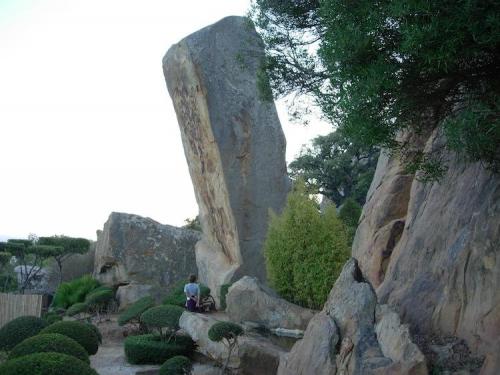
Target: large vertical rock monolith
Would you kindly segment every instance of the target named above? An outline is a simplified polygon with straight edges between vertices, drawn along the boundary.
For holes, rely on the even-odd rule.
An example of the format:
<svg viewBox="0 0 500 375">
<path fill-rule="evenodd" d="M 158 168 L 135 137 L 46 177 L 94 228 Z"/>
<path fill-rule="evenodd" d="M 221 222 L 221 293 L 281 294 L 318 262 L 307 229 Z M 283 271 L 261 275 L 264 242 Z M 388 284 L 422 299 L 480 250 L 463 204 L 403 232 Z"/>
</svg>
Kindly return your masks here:
<svg viewBox="0 0 500 375">
<path fill-rule="evenodd" d="M 264 57 L 264 44 L 252 26 L 245 17 L 227 17 L 192 34 L 171 47 L 163 59 L 163 68 L 168 89 L 174 105 L 181 133 L 185 154 L 199 207 L 203 236 L 196 246 L 196 259 L 201 281 L 207 283 L 217 295 L 220 285 L 245 275 L 254 276 L 265 282 L 265 268 L 262 249 L 267 230 L 269 209 L 279 212 L 284 205 L 289 186 L 285 160 L 285 140 L 274 103 L 262 99 L 257 86 L 258 77 Z"/>
</svg>

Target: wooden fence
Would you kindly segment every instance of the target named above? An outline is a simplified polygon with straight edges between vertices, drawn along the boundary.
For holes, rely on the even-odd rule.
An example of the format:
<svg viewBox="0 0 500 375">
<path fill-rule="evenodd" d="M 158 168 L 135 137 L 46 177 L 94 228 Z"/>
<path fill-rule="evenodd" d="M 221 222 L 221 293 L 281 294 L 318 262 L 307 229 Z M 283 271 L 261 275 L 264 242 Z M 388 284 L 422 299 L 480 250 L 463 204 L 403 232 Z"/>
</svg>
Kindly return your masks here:
<svg viewBox="0 0 500 375">
<path fill-rule="evenodd" d="M 0 328 L 2 326 L 11 320 L 20 316 L 28 315 L 41 317 L 43 296 L 39 295 L 5 294 L 0 292 Z"/>
</svg>

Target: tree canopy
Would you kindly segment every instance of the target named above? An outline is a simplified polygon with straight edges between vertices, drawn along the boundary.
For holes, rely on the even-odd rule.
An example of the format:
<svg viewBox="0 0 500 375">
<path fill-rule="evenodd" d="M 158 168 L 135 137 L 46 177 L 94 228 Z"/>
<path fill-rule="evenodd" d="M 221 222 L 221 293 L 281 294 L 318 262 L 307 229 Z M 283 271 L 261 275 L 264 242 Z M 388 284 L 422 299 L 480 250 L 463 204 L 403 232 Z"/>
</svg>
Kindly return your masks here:
<svg viewBox="0 0 500 375">
<path fill-rule="evenodd" d="M 326 118 L 342 129 L 351 140 L 369 146 L 381 146 L 404 155 L 409 145 L 396 137 L 402 130 L 427 131 L 441 125 L 447 140 L 447 148 L 454 150 L 470 161 L 480 161 L 493 171 L 500 172 L 500 16 L 500 2 L 493 0 L 424 1 L 420 0 L 372 1 L 322 0 L 254 0 L 252 17 L 267 46 L 266 69 L 274 95 L 278 97 L 293 94 L 310 94 Z M 433 154 L 415 154 L 405 161 L 415 169 L 425 171 L 432 177 L 438 177 L 446 168 L 437 151 Z"/>
</svg>

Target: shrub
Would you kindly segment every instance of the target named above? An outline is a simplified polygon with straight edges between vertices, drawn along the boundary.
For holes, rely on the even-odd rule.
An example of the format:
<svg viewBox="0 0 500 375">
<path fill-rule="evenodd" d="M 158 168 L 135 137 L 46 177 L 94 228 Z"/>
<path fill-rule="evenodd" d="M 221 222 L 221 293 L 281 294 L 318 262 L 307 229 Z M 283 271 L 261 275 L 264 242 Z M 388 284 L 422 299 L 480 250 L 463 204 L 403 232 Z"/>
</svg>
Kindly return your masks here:
<svg viewBox="0 0 500 375">
<path fill-rule="evenodd" d="M 186 297 L 184 292 L 184 288 L 185 282 L 181 281 L 174 286 L 171 292 L 167 295 L 163 301 L 163 304 L 168 305 L 176 305 L 181 307 L 185 307 Z M 200 294 L 201 298 L 209 296 L 211 291 L 209 287 L 205 285 L 200 283 Z"/>
<path fill-rule="evenodd" d="M 279 216 L 272 214 L 267 237 L 264 245 L 267 271 L 271 286 L 275 288 L 281 296 L 295 303 L 312 308 L 320 308 L 325 302 L 329 292 L 333 285 L 350 253 L 347 229 L 337 216 L 335 206 L 331 205 L 326 208 L 323 214 L 319 212 L 316 202 L 308 197 L 303 182 L 298 182 L 288 197 L 283 213 Z"/>
<path fill-rule="evenodd" d="M 58 288 L 54 297 L 52 304 L 53 307 L 61 307 L 66 309 L 76 303 L 84 302 L 87 295 L 88 294 L 100 286 L 99 282 L 91 277 L 90 275 L 86 275 L 66 283 L 62 283 Z"/>
<path fill-rule="evenodd" d="M 150 334 L 145 335 L 133 336 L 127 337 L 124 344 L 125 352 L 128 361 L 133 364 L 161 364 L 170 358 L 179 355 L 189 356 L 193 352 L 195 345 L 192 339 L 188 336 L 180 335 L 176 335 L 169 341 L 162 340 L 162 338 L 158 336 Z"/>
<path fill-rule="evenodd" d="M 347 227 L 348 235 L 348 244 L 351 245 L 357 228 L 359 219 L 362 211 L 362 207 L 352 198 L 348 198 L 344 203 L 340 209 L 338 217 Z"/>
<path fill-rule="evenodd" d="M 0 350 L 8 351 L 27 338 L 37 335 L 43 329 L 47 326 L 47 322 L 40 318 L 32 316 L 22 316 L 11 321 L 4 325 L 0 330 Z"/>
<path fill-rule="evenodd" d="M 224 373 L 226 369 L 230 359 L 233 350 L 236 346 L 238 341 L 238 337 L 243 334 L 243 330 L 241 326 L 237 324 L 230 322 L 217 322 L 211 326 L 208 332 L 208 336 L 211 341 L 218 342 L 223 342 L 227 346 L 228 350 L 228 354 L 226 360 L 224 364 L 221 372 Z"/>
<path fill-rule="evenodd" d="M 118 325 L 122 326 L 130 322 L 139 323 L 139 321 L 141 314 L 150 308 L 154 306 L 154 301 L 152 297 L 148 296 L 140 299 L 130 306 L 125 310 L 121 313 L 118 319 Z"/>
<path fill-rule="evenodd" d="M 228 292 L 228 290 L 232 284 L 222 284 L 220 288 L 220 306 L 222 310 L 225 310 L 227 306 L 226 303 L 226 296 Z"/>
<path fill-rule="evenodd" d="M 114 293 L 112 289 L 108 288 L 98 288 L 99 290 L 92 291 L 86 296 L 85 301 L 86 304 L 95 308 L 98 309 L 104 306 L 110 302 L 114 297 Z"/>
<path fill-rule="evenodd" d="M 179 306 L 171 305 L 162 305 L 160 306 L 153 307 L 147 310 L 141 315 L 140 319 L 142 323 L 146 324 L 149 329 L 155 329 L 159 331 L 160 336 L 164 339 L 166 338 L 166 335 L 173 333 L 179 329 L 179 320 L 182 314 L 185 310 Z"/>
<path fill-rule="evenodd" d="M 48 353 L 37 353 L 10 360 L 0 365 L 0 374 L 5 375 L 91 375 L 99 375 L 96 371 L 91 368 L 84 362 L 72 356 L 60 353 L 46 352 Z"/>
<path fill-rule="evenodd" d="M 57 322 L 46 328 L 41 331 L 41 333 L 57 333 L 65 335 L 71 338 L 76 341 L 85 348 L 89 355 L 93 355 L 97 352 L 99 344 L 99 339 L 93 328 L 91 328 L 88 324 L 75 321 L 60 321 L 62 322 Z"/>
<path fill-rule="evenodd" d="M 78 302 L 80 303 L 76 303 L 69 307 L 65 314 L 68 316 L 73 316 L 82 313 L 86 312 L 89 308 L 88 304 L 84 302 Z"/>
<path fill-rule="evenodd" d="M 90 363 L 87 351 L 78 343 L 74 340 L 64 335 L 54 333 L 50 334 L 40 334 L 26 339 L 14 347 L 9 355 L 9 359 L 12 359 L 36 353 L 45 352 L 55 352 L 70 355 L 79 359 L 87 363 Z"/>
<path fill-rule="evenodd" d="M 58 313 L 54 311 L 49 311 L 51 312 L 47 312 L 42 315 L 42 319 L 46 321 L 48 325 L 49 325 L 62 320 L 62 316 L 58 314 Z"/>
<path fill-rule="evenodd" d="M 180 356 L 175 356 L 167 360 L 160 368 L 160 375 L 185 375 L 191 373 L 192 365 L 190 359 L 184 356 L 178 355 Z"/>
<path fill-rule="evenodd" d="M 103 343 L 102 342 L 102 335 L 97 326 L 93 324 L 89 323 L 86 323 L 94 332 L 97 335 L 99 344 Z"/>
</svg>

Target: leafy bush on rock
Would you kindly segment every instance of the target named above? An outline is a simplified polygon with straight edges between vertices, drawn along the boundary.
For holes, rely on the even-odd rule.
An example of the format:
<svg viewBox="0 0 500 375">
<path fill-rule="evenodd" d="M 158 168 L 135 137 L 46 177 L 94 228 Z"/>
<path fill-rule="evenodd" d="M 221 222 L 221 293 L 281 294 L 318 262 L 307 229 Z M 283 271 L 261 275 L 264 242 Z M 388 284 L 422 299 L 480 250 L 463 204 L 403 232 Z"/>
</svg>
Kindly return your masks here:
<svg viewBox="0 0 500 375">
<path fill-rule="evenodd" d="M 160 375 L 183 375 L 190 374 L 192 368 L 192 364 L 189 358 L 182 356 L 174 356 L 166 361 L 160 368 Z"/>
<path fill-rule="evenodd" d="M 243 334 L 243 330 L 241 326 L 235 323 L 229 322 L 223 321 L 225 322 L 217 322 L 211 326 L 208 332 L 208 336 L 211 341 L 218 342 L 222 341 L 224 345 L 228 348 L 228 354 L 222 369 L 223 374 L 229 363 L 232 353 L 238 342 L 238 337 Z"/>
<path fill-rule="evenodd" d="M 48 325 L 47 322 L 40 318 L 32 316 L 21 316 L 5 324 L 0 330 L 0 350 L 8 351 L 24 340 L 28 338 L 36 335 Z"/>
<path fill-rule="evenodd" d="M 83 302 L 78 302 L 80 303 L 76 303 L 69 307 L 65 314 L 68 316 L 74 316 L 81 313 L 87 312 L 88 308 L 89 310 L 89 306 L 87 303 Z"/>
<path fill-rule="evenodd" d="M 47 333 L 57 333 L 65 335 L 71 338 L 80 344 L 88 353 L 90 355 L 96 354 L 98 349 L 99 343 L 99 338 L 94 329 L 88 324 L 75 321 L 60 321 L 62 322 L 57 322 L 47 327 L 40 332 L 44 334 Z"/>
<path fill-rule="evenodd" d="M 125 352 L 128 362 L 135 364 L 162 364 L 168 359 L 178 355 L 188 356 L 194 351 L 195 345 L 193 341 L 189 336 L 179 335 L 173 336 L 171 340 L 167 341 L 158 336 L 150 334 L 145 335 L 133 336 L 127 337 L 124 344 Z"/>
<path fill-rule="evenodd" d="M 78 343 L 74 340 L 64 335 L 54 333 L 50 334 L 40 334 L 26 339 L 14 347 L 9 355 L 9 359 L 12 359 L 36 353 L 47 352 L 53 352 L 67 354 L 79 359 L 87 363 L 90 363 L 87 351 Z"/>
<path fill-rule="evenodd" d="M 130 306 L 125 310 L 121 313 L 118 319 L 118 325 L 122 326 L 128 323 L 134 323 L 138 324 L 141 316 L 143 312 L 154 306 L 154 302 L 153 297 L 147 296 L 140 299 Z"/>
<path fill-rule="evenodd" d="M 99 375 L 96 371 L 91 368 L 84 362 L 72 356 L 60 353 L 48 352 L 46 353 L 37 353 L 13 359 L 6 362 L 0 365 L 0 374 L 5 375 Z"/>
<path fill-rule="evenodd" d="M 222 284 L 220 288 L 220 308 L 223 310 L 225 310 L 227 306 L 226 301 L 226 296 L 228 292 L 228 290 L 231 286 L 233 284 Z"/>
<path fill-rule="evenodd" d="M 52 307 L 60 307 L 66 309 L 76 303 L 84 302 L 87 295 L 94 290 L 100 286 L 100 283 L 89 275 L 85 275 L 81 277 L 73 280 L 69 282 L 60 284 L 57 290 L 52 303 Z"/>
</svg>

